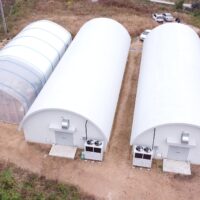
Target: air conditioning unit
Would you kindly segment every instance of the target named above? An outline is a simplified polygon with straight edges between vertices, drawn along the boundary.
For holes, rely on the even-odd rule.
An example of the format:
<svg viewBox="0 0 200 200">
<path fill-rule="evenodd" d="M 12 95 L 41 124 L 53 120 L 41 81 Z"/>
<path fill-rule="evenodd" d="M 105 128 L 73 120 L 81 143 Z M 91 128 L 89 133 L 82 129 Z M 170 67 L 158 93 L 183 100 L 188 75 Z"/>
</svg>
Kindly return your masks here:
<svg viewBox="0 0 200 200">
<path fill-rule="evenodd" d="M 103 147 L 104 145 L 103 141 L 96 140 L 90 139 L 88 141 L 87 139 L 84 145 L 84 158 L 86 159 L 93 160 L 102 161 L 103 159 L 103 149 L 104 151 Z"/>
<path fill-rule="evenodd" d="M 136 166 L 142 167 L 151 168 L 152 163 L 153 151 L 150 147 L 137 145 L 137 146 L 134 147 L 133 156 L 133 165 Z"/>
</svg>

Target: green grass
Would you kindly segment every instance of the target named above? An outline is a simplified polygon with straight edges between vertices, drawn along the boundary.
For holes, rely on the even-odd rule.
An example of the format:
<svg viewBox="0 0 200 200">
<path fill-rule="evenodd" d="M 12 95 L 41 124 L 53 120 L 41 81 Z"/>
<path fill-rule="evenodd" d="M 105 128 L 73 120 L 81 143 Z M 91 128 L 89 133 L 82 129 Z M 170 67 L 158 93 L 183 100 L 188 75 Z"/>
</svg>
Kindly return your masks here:
<svg viewBox="0 0 200 200">
<path fill-rule="evenodd" d="M 21 17 L 28 13 L 30 9 L 34 9 L 35 6 L 37 1 L 35 0 L 15 0 L 15 2 L 10 8 L 10 12 L 9 10 L 8 16 L 14 17 L 16 19 L 19 17 Z"/>
<path fill-rule="evenodd" d="M 193 12 L 192 11 L 191 18 L 191 23 L 195 26 L 200 28 L 200 10 L 198 10 Z"/>
<path fill-rule="evenodd" d="M 13 2 L 4 5 L 4 11 L 7 24 L 8 30 L 9 33 L 16 24 L 17 20 L 24 18 L 24 17 L 29 15 L 35 8 L 36 4 L 38 0 L 13 0 Z M 6 38 L 5 37 L 2 24 L 2 19 L 0 16 L 0 39 Z"/>
<path fill-rule="evenodd" d="M 0 200 L 56 200 L 83 200 L 81 199 L 89 200 L 93 200 L 95 198 L 87 195 L 83 195 L 75 186 L 63 184 L 53 180 L 48 180 L 43 176 L 39 176 L 16 167 L 13 165 L 7 165 L 0 163 Z"/>
</svg>

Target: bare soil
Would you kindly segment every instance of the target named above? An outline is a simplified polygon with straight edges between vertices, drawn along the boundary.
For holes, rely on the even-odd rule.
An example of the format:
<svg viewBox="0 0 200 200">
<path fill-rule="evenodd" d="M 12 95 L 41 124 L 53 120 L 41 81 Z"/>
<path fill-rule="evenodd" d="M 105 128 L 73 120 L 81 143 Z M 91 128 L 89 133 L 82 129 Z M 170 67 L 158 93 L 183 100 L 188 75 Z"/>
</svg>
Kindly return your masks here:
<svg viewBox="0 0 200 200">
<path fill-rule="evenodd" d="M 134 48 L 130 53 L 119 101 L 111 138 L 110 143 L 103 162 L 84 161 L 80 160 L 80 156 L 78 153 L 75 160 L 62 159 L 48 156 L 51 145 L 46 145 L 32 144 L 25 142 L 24 138 L 22 133 L 17 131 L 17 126 L 8 124 L 0 124 L 0 158 L 6 162 L 11 162 L 22 168 L 54 180 L 75 185 L 79 187 L 84 192 L 93 196 L 97 199 L 120 200 L 128 200 L 132 199 L 137 200 L 169 200 L 176 199 L 183 200 L 187 199 L 198 200 L 200 191 L 199 183 L 200 183 L 200 166 L 192 166 L 193 175 L 189 177 L 178 175 L 162 173 L 162 161 L 154 161 L 153 168 L 150 170 L 137 168 L 133 168 L 131 162 L 132 162 L 131 149 L 129 144 L 132 120 L 132 116 L 134 104 L 139 66 L 141 47 L 141 43 L 136 39 L 133 43 Z"/>
<path fill-rule="evenodd" d="M 13 163 L 22 168 L 54 180 L 72 184 L 81 188 L 81 190 L 94 196 L 98 199 L 119 200 L 171 200 L 175 199 L 182 200 L 190 199 L 195 200 L 199 200 L 200 188 L 200 166 L 192 166 L 192 176 L 189 177 L 171 174 L 162 173 L 162 162 L 158 161 L 154 161 L 153 168 L 149 170 L 132 167 L 132 161 L 131 148 L 129 144 L 130 138 L 135 97 L 137 85 L 142 44 L 138 39 L 133 39 L 122 87 L 117 110 L 110 143 L 103 162 L 81 161 L 78 153 L 75 160 L 64 159 L 47 156 L 51 146 L 47 145 L 31 144 L 24 141 L 23 133 L 17 131 L 17 126 L 3 123 L 0 124 L 0 157 L 3 161 Z M 32 21 L 45 18 L 57 22 L 65 27 L 75 35 L 83 23 L 88 20 L 95 17 L 102 16 L 110 17 L 117 20 L 123 24 L 134 38 L 142 31 L 147 28 L 151 28 L 157 25 L 151 18 L 150 11 L 135 8 L 111 7 L 103 5 L 91 4 L 85 4 L 65 5 L 62 0 L 54 1 L 40 0 L 36 9 L 25 18 L 19 19 L 10 31 L 10 36 L 15 35 L 23 27 Z M 180 16 L 186 21 L 190 19 L 184 14 L 174 13 Z"/>
</svg>

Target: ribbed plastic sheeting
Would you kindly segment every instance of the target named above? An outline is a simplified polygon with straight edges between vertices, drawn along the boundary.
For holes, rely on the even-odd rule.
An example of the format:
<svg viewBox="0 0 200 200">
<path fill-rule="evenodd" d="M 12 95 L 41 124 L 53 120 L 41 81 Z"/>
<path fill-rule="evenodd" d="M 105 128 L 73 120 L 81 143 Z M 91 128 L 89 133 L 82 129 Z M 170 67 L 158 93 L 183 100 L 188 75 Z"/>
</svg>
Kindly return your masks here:
<svg viewBox="0 0 200 200">
<path fill-rule="evenodd" d="M 53 22 L 46 20 L 41 20 L 32 23 L 26 27 L 3 48 L 0 52 L 0 120 L 13 123 L 19 123 L 30 106 L 42 88 L 67 48 L 71 41 L 71 34 L 61 26 Z"/>
</svg>

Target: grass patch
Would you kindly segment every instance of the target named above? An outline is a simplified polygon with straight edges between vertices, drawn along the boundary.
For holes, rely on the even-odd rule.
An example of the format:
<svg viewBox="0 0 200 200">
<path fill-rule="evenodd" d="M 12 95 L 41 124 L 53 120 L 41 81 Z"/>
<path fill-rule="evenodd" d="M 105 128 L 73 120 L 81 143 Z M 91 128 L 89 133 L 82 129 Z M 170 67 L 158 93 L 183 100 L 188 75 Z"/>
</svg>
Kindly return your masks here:
<svg viewBox="0 0 200 200">
<path fill-rule="evenodd" d="M 185 0 L 179 0 L 175 1 L 175 8 L 178 10 L 182 10 L 183 9 L 183 5 Z"/>
<path fill-rule="evenodd" d="M 16 24 L 17 20 L 21 19 L 26 16 L 30 15 L 30 13 L 34 11 L 36 4 L 38 0 L 11 0 L 13 1 L 8 1 L 7 4 L 5 0 L 4 7 L 4 11 L 7 24 L 8 30 L 9 33 Z M 2 20 L 0 17 L 0 37 L 1 39 L 5 37 L 2 24 Z"/>
<path fill-rule="evenodd" d="M 9 16 L 13 17 L 14 19 L 18 19 L 16 18 L 21 17 L 25 15 L 25 13 L 26 15 L 29 9 L 33 9 L 36 3 L 36 0 L 16 0 L 12 7 L 11 8 L 9 14 Z"/>
<path fill-rule="evenodd" d="M 63 184 L 53 180 L 48 180 L 43 176 L 39 176 L 35 174 L 29 172 L 16 167 L 10 164 L 6 165 L 1 163 L 0 177 L 0 200 L 26 200 L 24 199 L 32 200 L 81 200 L 85 199 L 90 200 L 94 200 L 95 198 L 91 196 L 87 195 L 81 193 L 79 189 L 74 186 L 70 185 Z"/>
<path fill-rule="evenodd" d="M 191 15 L 192 15 L 191 18 L 191 23 L 195 26 L 200 28 L 200 10 L 196 10 L 198 11 L 194 11 Z"/>
</svg>

